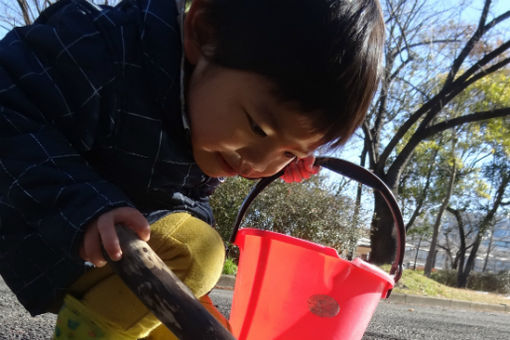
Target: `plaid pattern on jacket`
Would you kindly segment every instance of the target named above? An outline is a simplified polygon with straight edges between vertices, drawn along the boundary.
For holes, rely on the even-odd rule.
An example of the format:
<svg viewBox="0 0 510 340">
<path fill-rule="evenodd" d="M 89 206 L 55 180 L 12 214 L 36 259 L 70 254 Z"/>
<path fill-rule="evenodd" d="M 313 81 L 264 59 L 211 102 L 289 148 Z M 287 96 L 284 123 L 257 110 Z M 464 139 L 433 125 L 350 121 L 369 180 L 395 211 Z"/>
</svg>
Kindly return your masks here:
<svg viewBox="0 0 510 340">
<path fill-rule="evenodd" d="M 121 206 L 135 206 L 150 217 L 163 211 L 187 211 L 210 223 L 214 222 L 207 199 L 219 182 L 203 174 L 193 161 L 189 139 L 181 117 L 181 37 L 174 0 L 127 0 L 114 8 L 100 8 L 84 0 L 61 0 L 44 12 L 33 25 L 14 29 L 0 42 L 0 274 L 32 316 L 41 313 L 61 298 L 67 287 L 87 268 L 77 253 L 86 224 L 105 211 Z"/>
</svg>

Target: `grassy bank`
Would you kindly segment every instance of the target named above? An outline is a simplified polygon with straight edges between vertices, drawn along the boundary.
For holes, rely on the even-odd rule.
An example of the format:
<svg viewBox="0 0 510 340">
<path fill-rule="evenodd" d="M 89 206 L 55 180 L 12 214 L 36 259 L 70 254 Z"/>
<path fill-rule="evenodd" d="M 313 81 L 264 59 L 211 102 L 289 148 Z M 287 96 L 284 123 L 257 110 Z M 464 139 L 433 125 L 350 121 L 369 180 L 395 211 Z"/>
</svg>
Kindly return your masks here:
<svg viewBox="0 0 510 340">
<path fill-rule="evenodd" d="M 495 294 L 464 289 L 455 288 L 446 286 L 426 277 L 422 271 L 404 270 L 404 274 L 393 291 L 397 293 L 435 297 L 448 299 L 463 300 L 482 303 L 499 304 L 505 304 L 510 305 L 510 299 L 502 295 Z"/>
</svg>

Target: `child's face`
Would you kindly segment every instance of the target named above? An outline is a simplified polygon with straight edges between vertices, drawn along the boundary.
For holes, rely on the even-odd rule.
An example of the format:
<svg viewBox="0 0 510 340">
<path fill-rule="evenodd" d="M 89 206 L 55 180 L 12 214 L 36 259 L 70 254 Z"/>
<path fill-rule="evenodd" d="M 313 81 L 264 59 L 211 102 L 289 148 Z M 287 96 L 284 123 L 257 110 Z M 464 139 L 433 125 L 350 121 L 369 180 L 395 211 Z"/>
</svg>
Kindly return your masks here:
<svg viewBox="0 0 510 340">
<path fill-rule="evenodd" d="M 266 177 L 275 174 L 295 158 L 304 158 L 320 145 L 323 135 L 316 132 L 311 132 L 309 119 L 292 106 L 281 103 L 271 91 L 271 83 L 263 77 L 256 74 L 222 67 L 209 63 L 204 57 L 195 66 L 190 79 L 187 98 L 190 122 L 193 153 L 196 162 L 204 173 L 212 177 L 221 177 L 239 175 L 250 178 Z"/>
</svg>

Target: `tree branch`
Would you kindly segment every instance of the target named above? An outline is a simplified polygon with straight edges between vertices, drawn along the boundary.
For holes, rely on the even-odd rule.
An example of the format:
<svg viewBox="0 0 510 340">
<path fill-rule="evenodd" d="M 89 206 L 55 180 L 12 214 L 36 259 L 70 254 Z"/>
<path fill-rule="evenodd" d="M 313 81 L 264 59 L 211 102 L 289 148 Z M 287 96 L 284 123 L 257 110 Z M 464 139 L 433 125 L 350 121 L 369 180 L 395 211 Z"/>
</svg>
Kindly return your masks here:
<svg viewBox="0 0 510 340">
<path fill-rule="evenodd" d="M 416 208 L 413 213 L 410 219 L 405 227 L 407 233 L 414 223 L 414 222 L 421 212 L 421 209 L 426 198 L 431 182 L 432 173 L 436 163 L 436 158 L 440 149 L 435 149 L 434 154 L 432 158 L 432 165 L 428 168 L 425 185 L 419 196 L 417 200 Z"/>
<path fill-rule="evenodd" d="M 478 26 L 476 30 L 472 36 L 468 41 L 453 63 L 444 85 L 444 88 L 448 87 L 453 81 L 460 67 L 475 45 L 480 39 L 486 31 L 486 26 L 485 24 L 489 10 L 491 2 L 490 0 L 485 0 L 484 6 L 480 17 Z"/>
<path fill-rule="evenodd" d="M 407 45 L 403 48 L 398 50 L 393 53 L 393 57 L 395 57 L 403 52 L 412 48 L 427 45 L 437 44 L 446 43 L 450 43 L 461 42 L 461 40 L 455 39 L 439 39 L 437 40 L 427 40 Z"/>
<path fill-rule="evenodd" d="M 363 132 L 365 133 L 365 151 L 367 152 L 369 159 L 369 164 L 372 166 L 376 161 L 376 157 L 374 147 L 373 137 L 366 121 L 367 120 L 365 120 L 362 125 Z"/>
<path fill-rule="evenodd" d="M 405 146 L 393 162 L 387 172 L 388 185 L 391 187 L 394 183 L 390 180 L 396 179 L 400 170 L 405 164 L 416 147 L 420 142 L 434 134 L 452 127 L 460 125 L 465 123 L 485 120 L 493 118 L 506 116 L 510 114 L 510 108 L 503 108 L 494 110 L 479 112 L 453 119 L 445 122 L 439 123 L 431 127 L 418 129 L 413 135 Z"/>
<path fill-rule="evenodd" d="M 461 92 L 469 86 L 478 80 L 500 69 L 510 62 L 510 58 L 506 58 L 499 62 L 484 70 L 481 68 L 490 61 L 510 48 L 510 41 L 507 41 L 480 60 L 461 76 L 453 82 L 448 87 L 444 86 L 441 93 L 445 94 L 436 102 L 436 106 L 432 105 L 430 111 L 428 112 L 418 128 L 417 131 L 427 128 L 427 126 L 430 122 L 441 109 Z M 469 77 L 477 71 L 480 71 L 471 77 Z"/>
<path fill-rule="evenodd" d="M 397 76 L 404 67 L 412 61 L 415 59 L 411 56 L 404 61 L 405 62 L 400 63 L 400 64 L 395 71 L 391 74 L 389 78 L 390 82 Z"/>
<path fill-rule="evenodd" d="M 510 107 L 505 108 L 486 111 L 476 112 L 471 114 L 444 121 L 435 125 L 431 126 L 423 131 L 423 139 L 431 136 L 437 133 L 459 125 L 472 122 L 481 121 L 494 118 L 507 116 L 510 115 Z"/>
<path fill-rule="evenodd" d="M 415 91 L 419 93 L 428 101 L 432 100 L 431 99 L 426 92 L 413 84 L 408 80 L 403 78 L 400 78 L 399 76 L 398 80 L 401 81 L 406 84 Z"/>
<path fill-rule="evenodd" d="M 442 107 L 470 85 L 482 78 L 500 69 L 504 66 L 510 63 L 510 58 L 506 58 L 466 80 L 464 75 L 455 81 L 447 88 L 444 87 L 443 90 L 426 103 L 411 116 L 399 129 L 380 156 L 379 161 L 379 167 L 383 167 L 386 160 L 390 153 L 418 118 L 426 112 L 428 112 L 418 128 L 407 144 L 399 154 L 387 172 L 389 178 L 396 176 L 396 173 L 407 160 L 414 149 L 423 138 L 423 134 L 426 129 L 428 124 L 432 119 L 442 108 Z M 491 53 L 493 59 L 501 53 L 510 47 L 510 40 L 497 49 L 499 54 Z M 482 120 L 489 118 L 483 118 Z"/>
<path fill-rule="evenodd" d="M 486 25 L 486 29 L 488 30 L 490 29 L 501 22 L 509 18 L 510 18 L 510 10 L 505 12 L 499 16 L 495 18 L 489 23 Z"/>
<path fill-rule="evenodd" d="M 500 68 L 505 65 L 509 62 L 510 58 L 507 58 L 493 65 L 487 70 L 483 70 L 483 66 L 484 66 L 510 48 L 510 40 L 502 44 L 497 48 L 492 51 L 474 64 L 459 77 L 454 83 L 463 83 L 478 71 L 484 75 L 490 73 L 489 70 L 493 70 L 492 72 Z"/>
<path fill-rule="evenodd" d="M 27 25 L 31 24 L 31 21 L 29 13 L 29 7 L 26 0 L 17 0 L 18 5 L 21 11 L 22 16 L 25 23 Z"/>
</svg>

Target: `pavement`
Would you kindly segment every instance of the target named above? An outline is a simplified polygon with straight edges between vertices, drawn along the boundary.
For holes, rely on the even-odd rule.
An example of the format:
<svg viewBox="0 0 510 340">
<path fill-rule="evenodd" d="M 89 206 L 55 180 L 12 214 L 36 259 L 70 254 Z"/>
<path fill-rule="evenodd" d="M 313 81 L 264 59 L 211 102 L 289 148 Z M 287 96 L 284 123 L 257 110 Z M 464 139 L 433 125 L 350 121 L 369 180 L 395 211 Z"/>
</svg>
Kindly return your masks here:
<svg viewBox="0 0 510 340">
<path fill-rule="evenodd" d="M 404 294 L 392 292 L 389 298 L 383 301 L 391 303 L 410 304 L 415 304 L 448 308 L 456 308 L 475 311 L 498 312 L 510 312 L 510 298 L 508 304 L 490 304 L 467 301 L 448 299 L 433 297 Z M 231 275 L 222 275 L 216 286 L 217 289 L 234 290 L 235 276 Z"/>
<path fill-rule="evenodd" d="M 398 294 L 392 294 L 386 302 L 379 303 L 372 319 L 362 340 L 401 339 L 428 340 L 432 339 L 453 340 L 461 339 L 466 340 L 494 340 L 509 339 L 510 329 L 508 325 L 509 306 L 478 304 L 461 301 L 455 301 Z M 53 333 L 56 316 L 49 313 L 33 317 L 24 309 L 0 277 L 0 340 L 48 340 Z M 215 289 L 211 293 L 211 297 L 222 314 L 229 317 L 232 300 L 232 294 L 235 280 L 235 276 L 223 276 Z M 446 307 L 460 307 L 452 314 L 452 309 Z M 428 306 L 418 306 L 421 304 L 428 304 Z"/>
</svg>

